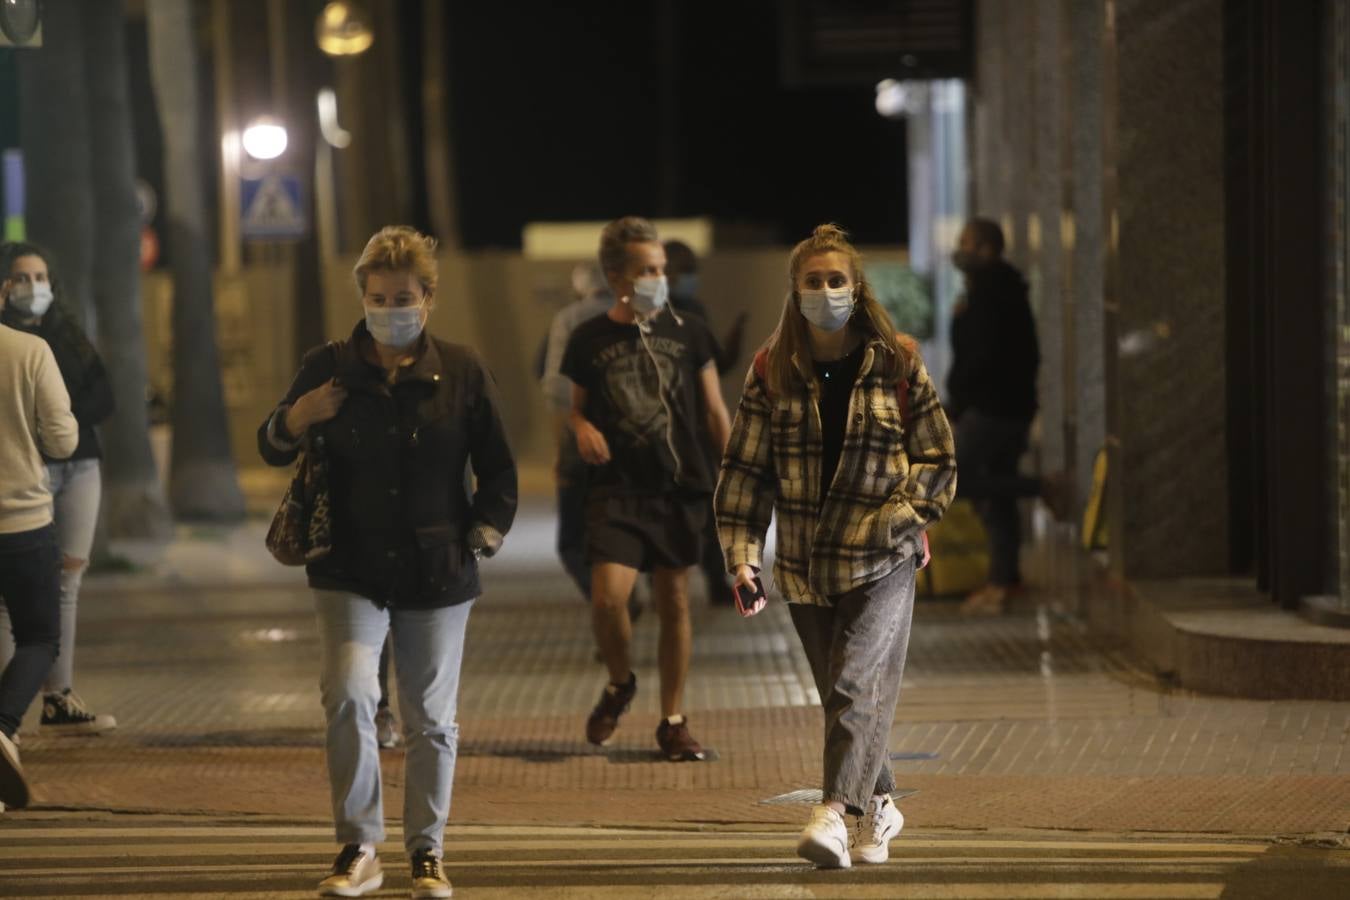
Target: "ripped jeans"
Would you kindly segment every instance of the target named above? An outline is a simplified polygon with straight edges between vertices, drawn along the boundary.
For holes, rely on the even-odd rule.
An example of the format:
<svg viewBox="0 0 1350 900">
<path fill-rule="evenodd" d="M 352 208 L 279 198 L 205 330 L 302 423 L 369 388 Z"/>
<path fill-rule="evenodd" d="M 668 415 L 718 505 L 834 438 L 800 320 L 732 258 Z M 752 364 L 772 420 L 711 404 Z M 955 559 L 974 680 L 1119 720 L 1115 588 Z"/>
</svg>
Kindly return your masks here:
<svg viewBox="0 0 1350 900">
<path fill-rule="evenodd" d="M 327 723 L 326 754 L 337 843 L 378 843 L 385 838 L 379 753 L 374 719 L 380 695 L 378 679 L 379 657 L 387 635 L 391 632 L 400 711 L 406 745 L 403 820 L 405 844 L 409 854 L 423 848 L 441 854 L 444 829 L 449 815 L 458 739 L 456 716 L 461 661 L 471 602 L 430 610 L 380 609 L 370 599 L 343 592 L 315 590 L 321 650 L 321 694 Z"/>
</svg>

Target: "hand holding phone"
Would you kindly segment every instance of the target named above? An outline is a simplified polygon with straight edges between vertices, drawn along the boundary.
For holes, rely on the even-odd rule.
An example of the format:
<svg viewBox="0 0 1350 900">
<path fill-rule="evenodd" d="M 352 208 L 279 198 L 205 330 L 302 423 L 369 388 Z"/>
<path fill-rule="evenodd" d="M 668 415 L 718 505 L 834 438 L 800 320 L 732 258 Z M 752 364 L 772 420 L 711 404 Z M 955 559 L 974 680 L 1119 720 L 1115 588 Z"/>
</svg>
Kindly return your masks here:
<svg viewBox="0 0 1350 900">
<path fill-rule="evenodd" d="M 748 618 L 760 612 L 767 603 L 767 597 L 761 582 L 750 566 L 742 565 L 737 568 L 733 588 L 737 610 L 744 617 Z"/>
</svg>

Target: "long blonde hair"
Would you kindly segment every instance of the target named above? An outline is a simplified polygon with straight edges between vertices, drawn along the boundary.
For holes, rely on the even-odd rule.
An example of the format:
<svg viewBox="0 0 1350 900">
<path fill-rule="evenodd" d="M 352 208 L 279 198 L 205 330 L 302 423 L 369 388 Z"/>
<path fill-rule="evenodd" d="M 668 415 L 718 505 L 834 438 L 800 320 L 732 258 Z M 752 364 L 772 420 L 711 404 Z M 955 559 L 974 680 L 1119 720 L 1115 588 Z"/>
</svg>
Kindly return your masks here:
<svg viewBox="0 0 1350 900">
<path fill-rule="evenodd" d="M 789 292 L 778 326 L 765 345 L 767 360 L 765 375 L 769 392 L 778 395 L 805 390 L 807 386 L 793 361 L 794 356 L 804 360 L 809 359 L 808 325 L 800 310 L 796 283 L 801 267 L 812 257 L 837 251 L 848 257 L 857 291 L 857 301 L 848 324 L 883 342 L 890 352 L 874 362 L 874 367 L 880 365 L 887 381 L 898 381 L 904 372 L 907 350 L 887 313 L 877 300 L 863 272 L 861 254 L 848 239 L 847 233 L 838 224 L 826 223 L 816 227 L 810 236 L 796 245 L 789 256 Z"/>
</svg>

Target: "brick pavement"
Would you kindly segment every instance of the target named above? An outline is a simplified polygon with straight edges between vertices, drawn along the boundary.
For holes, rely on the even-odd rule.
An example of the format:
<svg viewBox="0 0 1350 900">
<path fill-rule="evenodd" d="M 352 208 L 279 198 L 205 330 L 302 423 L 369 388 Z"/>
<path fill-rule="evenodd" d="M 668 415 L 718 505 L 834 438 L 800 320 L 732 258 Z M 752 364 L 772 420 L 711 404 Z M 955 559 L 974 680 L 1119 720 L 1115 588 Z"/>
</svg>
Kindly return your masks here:
<svg viewBox="0 0 1350 900">
<path fill-rule="evenodd" d="M 925 828 L 1040 828 L 1263 834 L 1345 832 L 1350 824 L 1350 704 L 1236 701 L 1165 692 L 1048 605 L 997 621 L 964 622 L 948 603 L 923 603 L 919 609 L 892 750 L 910 756 L 895 763 L 910 823 Z M 582 722 L 604 678 L 593 657 L 586 609 L 548 557 L 546 520 L 528 514 L 519 531 L 520 547 L 486 571 L 487 595 L 473 614 L 463 682 L 461 750 L 453 819 L 460 824 L 618 824 L 797 823 L 804 808 L 761 801 L 789 791 L 817 786 L 821 739 L 815 693 L 784 609 L 776 606 L 752 621 L 697 603 L 695 667 L 686 698 L 696 734 L 719 753 L 714 763 L 673 765 L 650 759 L 656 722 L 655 621 L 639 622 L 635 652 L 642 691 L 609 753 L 594 750 L 582 741 Z M 317 688 L 317 647 L 308 595 L 289 573 L 246 558 L 256 534 L 207 534 L 177 553 L 192 569 L 149 577 L 91 579 L 83 611 L 77 686 L 94 707 L 116 713 L 122 728 L 100 739 L 25 735 L 24 750 L 41 808 L 322 820 L 328 815 Z M 401 751 L 386 753 L 387 809 L 398 809 Z"/>
</svg>

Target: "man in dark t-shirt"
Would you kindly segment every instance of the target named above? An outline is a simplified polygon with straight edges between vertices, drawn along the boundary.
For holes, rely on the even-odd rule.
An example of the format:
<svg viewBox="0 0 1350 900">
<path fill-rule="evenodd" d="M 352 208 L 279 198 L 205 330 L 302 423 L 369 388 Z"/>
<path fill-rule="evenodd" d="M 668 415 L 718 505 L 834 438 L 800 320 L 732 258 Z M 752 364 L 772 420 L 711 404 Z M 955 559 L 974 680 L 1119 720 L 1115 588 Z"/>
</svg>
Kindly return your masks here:
<svg viewBox="0 0 1350 900">
<path fill-rule="evenodd" d="M 666 256 L 653 225 L 645 219 L 629 216 L 608 224 L 602 233 L 599 259 L 616 301 L 608 312 L 578 326 L 569 340 L 560 371 L 574 383 L 570 421 L 581 457 L 591 466 L 587 499 L 586 544 L 591 573 L 594 630 L 611 679 L 587 722 L 588 741 L 607 744 L 637 690 L 631 663 L 631 623 L 626 602 L 639 572 L 650 572 L 661 625 L 660 667 L 662 719 L 656 735 L 663 754 L 673 761 L 703 759 L 703 750 L 691 735 L 681 708 L 692 643 L 688 607 L 688 570 L 699 561 L 716 473 L 704 447 L 706 429 L 717 448 L 724 448 L 731 428 L 716 373 L 713 339 L 700 319 L 681 317 L 667 306 Z"/>
</svg>

